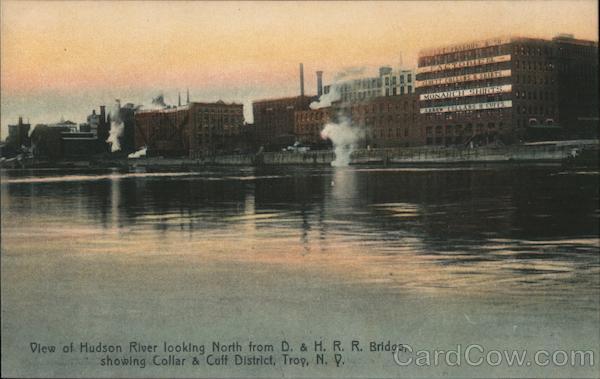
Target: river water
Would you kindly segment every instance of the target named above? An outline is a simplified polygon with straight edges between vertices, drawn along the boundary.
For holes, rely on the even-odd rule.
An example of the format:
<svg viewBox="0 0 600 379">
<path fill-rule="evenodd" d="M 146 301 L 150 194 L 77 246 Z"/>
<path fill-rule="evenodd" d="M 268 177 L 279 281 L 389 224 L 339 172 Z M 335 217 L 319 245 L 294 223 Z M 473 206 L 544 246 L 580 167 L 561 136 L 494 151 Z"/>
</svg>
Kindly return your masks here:
<svg viewBox="0 0 600 379">
<path fill-rule="evenodd" d="M 221 168 L 198 171 L 126 172 L 103 170 L 62 170 L 1 171 L 2 222 L 2 376 L 199 376 L 283 376 L 536 377 L 599 376 L 600 283 L 598 173 L 594 171 L 568 171 L 556 166 L 491 166 L 428 168 L 356 167 L 344 168 Z M 208 365 L 204 358 L 199 366 L 156 366 L 147 361 L 145 367 L 100 365 L 105 354 L 62 353 L 32 353 L 31 342 L 61 347 L 74 341 L 76 351 L 82 341 L 127 346 L 131 340 L 151 344 L 191 342 L 211 346 L 212 341 L 273 344 L 277 363 L 273 366 Z M 369 351 L 370 341 L 408 344 L 413 350 L 462 349 L 476 343 L 482 350 L 525 349 L 531 358 L 536 351 L 593 351 L 594 365 L 562 364 L 562 354 L 548 365 L 466 364 L 397 365 L 390 352 Z M 307 343 L 309 367 L 284 364 L 279 350 L 283 340 L 294 346 Z M 327 366 L 315 363 L 314 343 L 320 341 L 329 349 L 335 339 L 344 344 L 343 364 L 336 364 L 331 348 L 326 354 Z M 350 340 L 358 340 L 365 351 L 350 351 Z"/>
</svg>

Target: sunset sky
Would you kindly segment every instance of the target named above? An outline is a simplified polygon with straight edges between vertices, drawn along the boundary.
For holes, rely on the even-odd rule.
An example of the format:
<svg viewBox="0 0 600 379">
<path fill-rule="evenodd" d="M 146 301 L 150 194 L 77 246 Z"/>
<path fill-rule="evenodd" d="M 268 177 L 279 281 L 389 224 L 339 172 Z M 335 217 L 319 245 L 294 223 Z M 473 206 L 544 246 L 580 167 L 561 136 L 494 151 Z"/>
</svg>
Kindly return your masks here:
<svg viewBox="0 0 600 379">
<path fill-rule="evenodd" d="M 6 125 L 22 115 L 32 123 L 55 122 L 63 116 L 76 122 L 83 122 L 92 109 L 120 98 L 123 102 L 148 103 L 155 94 L 163 92 L 168 102 L 176 103 L 178 89 L 184 98 L 188 86 L 193 100 L 204 101 L 222 100 L 249 103 L 254 99 L 275 96 L 291 96 L 298 93 L 298 62 L 304 62 L 307 93 L 316 93 L 314 71 L 323 69 L 325 84 L 344 67 L 366 67 L 372 70 L 381 65 L 397 66 L 402 53 L 404 67 L 415 67 L 418 49 L 502 35 L 517 35 L 550 38 L 559 33 L 572 33 L 578 38 L 597 40 L 598 26 L 597 1 L 541 1 L 379 2 L 235 2 L 223 3 L 201 2 L 45 2 L 1 1 L 1 112 L 2 140 L 6 135 Z"/>
</svg>

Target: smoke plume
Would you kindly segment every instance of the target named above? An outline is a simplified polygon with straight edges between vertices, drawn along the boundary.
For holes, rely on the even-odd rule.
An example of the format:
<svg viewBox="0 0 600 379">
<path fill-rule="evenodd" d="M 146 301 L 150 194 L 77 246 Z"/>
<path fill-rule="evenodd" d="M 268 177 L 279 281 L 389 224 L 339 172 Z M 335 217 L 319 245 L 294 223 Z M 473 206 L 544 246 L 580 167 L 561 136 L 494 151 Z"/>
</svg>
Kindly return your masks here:
<svg viewBox="0 0 600 379">
<path fill-rule="evenodd" d="M 149 105 L 147 104 L 140 107 L 141 109 L 146 110 L 160 110 L 170 108 L 170 105 L 167 104 L 164 99 L 164 95 L 163 93 L 159 93 L 156 97 L 153 97 L 151 102 Z"/>
<path fill-rule="evenodd" d="M 115 152 L 121 150 L 119 138 L 123 136 L 124 129 L 124 125 L 121 119 L 120 112 L 120 102 L 121 101 L 117 100 L 110 114 L 111 118 L 111 124 L 108 138 L 106 142 L 111 145 L 111 152 Z"/>
<path fill-rule="evenodd" d="M 336 159 L 330 164 L 335 167 L 348 166 L 350 162 L 350 157 L 358 142 L 363 136 L 363 131 L 357 127 L 351 125 L 351 123 L 346 119 L 342 119 L 342 121 L 338 123 L 327 123 L 321 132 L 321 139 L 330 139 L 333 145 Z"/>
<path fill-rule="evenodd" d="M 366 67 L 351 67 L 343 70 L 343 71 L 336 73 L 330 86 L 329 92 L 320 96 L 319 100 L 311 103 L 310 106 L 311 109 L 318 109 L 328 107 L 334 102 L 340 100 L 341 96 L 340 86 L 347 82 L 355 79 L 364 77 L 366 71 Z"/>
</svg>

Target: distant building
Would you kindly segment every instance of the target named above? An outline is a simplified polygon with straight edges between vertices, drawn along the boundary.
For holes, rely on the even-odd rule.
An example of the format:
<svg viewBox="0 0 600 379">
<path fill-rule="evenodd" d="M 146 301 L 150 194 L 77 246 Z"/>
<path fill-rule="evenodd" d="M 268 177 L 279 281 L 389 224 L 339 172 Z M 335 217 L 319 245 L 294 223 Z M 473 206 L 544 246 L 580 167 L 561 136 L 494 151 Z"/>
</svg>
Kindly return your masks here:
<svg viewBox="0 0 600 379">
<path fill-rule="evenodd" d="M 102 119 L 105 121 L 105 117 L 102 117 L 98 114 L 96 114 L 96 110 L 94 109 L 91 114 L 87 117 L 87 124 L 89 127 L 90 132 L 94 133 L 94 135 L 98 135 L 98 129 Z"/>
<path fill-rule="evenodd" d="M 84 132 L 91 133 L 91 128 L 89 124 L 87 123 L 80 123 L 79 126 L 79 132 Z M 95 137 L 95 133 L 93 133 L 94 135 Z"/>
<path fill-rule="evenodd" d="M 257 146 L 262 146 L 269 150 L 277 149 L 294 143 L 296 138 L 294 129 L 295 119 L 295 112 L 310 110 L 310 104 L 318 99 L 313 96 L 298 96 L 292 97 L 272 99 L 256 101 L 253 104 L 253 109 L 255 132 L 255 142 Z"/>
<path fill-rule="evenodd" d="M 97 138 L 92 132 L 60 132 L 60 154 L 62 158 L 71 159 L 86 159 L 99 152 L 99 146 Z"/>
<path fill-rule="evenodd" d="M 139 110 L 135 112 L 135 149 L 147 147 L 149 155 L 162 156 L 185 156 L 196 157 L 234 151 L 238 146 L 243 135 L 243 104 L 227 104 L 222 101 L 212 103 L 191 102 L 187 105 L 157 110 Z"/>
<path fill-rule="evenodd" d="M 63 133 L 70 133 L 71 131 L 68 126 L 53 126 L 42 124 L 37 124 L 32 132 L 31 136 L 32 152 L 34 157 L 52 160 L 58 160 L 64 158 L 64 156 L 61 137 Z"/>
<path fill-rule="evenodd" d="M 74 122 L 69 120 L 62 120 L 56 123 L 46 124 L 48 127 L 55 128 L 63 128 L 67 130 L 68 132 L 72 132 L 74 133 L 78 132 L 78 127 L 77 123 Z"/>
<path fill-rule="evenodd" d="M 13 146 L 15 148 L 19 148 L 22 146 L 29 146 L 30 142 L 29 133 L 31 125 L 28 123 L 24 123 L 22 117 L 19 117 L 17 124 L 13 125 L 8 125 L 9 132 L 6 141 L 7 145 Z"/>
<path fill-rule="evenodd" d="M 598 131 L 598 94 L 597 90 L 598 54 L 596 42 L 575 40 L 569 37 L 556 38 L 551 40 L 517 37 L 503 37 L 424 50 L 420 53 L 417 72 L 417 86 L 422 126 L 425 132 L 424 143 L 438 145 L 467 144 L 485 144 L 499 139 L 505 142 L 512 142 L 529 139 L 567 138 L 576 136 L 584 129 Z"/>
<path fill-rule="evenodd" d="M 89 132 L 93 133 L 97 138 L 99 147 L 98 148 L 100 151 L 107 152 L 110 150 L 109 144 L 106 142 L 109 136 L 110 128 L 110 116 L 107 116 L 106 112 L 106 108 L 103 104 L 101 107 L 100 105 L 100 111 L 98 115 L 95 110 L 95 108 L 92 112 L 87 118 L 87 123 L 89 126 Z"/>
</svg>

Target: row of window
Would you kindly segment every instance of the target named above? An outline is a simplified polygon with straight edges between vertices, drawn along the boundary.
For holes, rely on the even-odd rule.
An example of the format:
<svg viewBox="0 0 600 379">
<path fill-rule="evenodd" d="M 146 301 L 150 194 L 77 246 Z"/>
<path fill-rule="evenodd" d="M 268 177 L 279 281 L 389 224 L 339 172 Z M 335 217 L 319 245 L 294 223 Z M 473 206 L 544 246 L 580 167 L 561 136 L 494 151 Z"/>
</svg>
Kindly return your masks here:
<svg viewBox="0 0 600 379">
<path fill-rule="evenodd" d="M 465 125 L 460 124 L 454 125 L 438 125 L 434 127 L 430 126 L 426 128 L 426 136 L 431 136 L 435 133 L 436 136 L 443 135 L 450 136 L 454 135 L 456 136 L 465 135 L 469 135 L 473 133 L 480 133 L 484 131 L 486 127 L 486 124 L 480 123 L 474 125 L 471 123 L 469 123 Z M 505 124 L 502 121 L 497 124 L 493 122 L 487 123 L 487 130 L 500 130 L 504 129 Z"/>
<path fill-rule="evenodd" d="M 403 130 L 400 128 L 389 128 L 387 129 L 373 130 L 367 131 L 367 137 L 374 138 L 392 138 L 409 137 L 409 131 L 408 127 Z"/>
<path fill-rule="evenodd" d="M 394 104 L 388 103 L 373 104 L 361 105 L 354 105 L 345 109 L 350 111 L 352 114 L 356 114 L 365 113 L 365 114 L 379 112 L 389 112 L 395 109 L 397 111 L 403 109 L 406 113 L 411 105 L 413 110 L 417 106 L 416 99 L 411 102 L 405 100 L 401 103 L 398 102 Z"/>
<path fill-rule="evenodd" d="M 514 95 L 515 99 L 534 100 L 554 101 L 555 95 L 554 97 L 554 92 L 550 91 L 540 91 L 542 90 L 537 91 L 533 90 L 534 91 L 514 91 Z"/>
<path fill-rule="evenodd" d="M 198 114 L 237 114 L 241 115 L 243 112 L 241 109 L 237 108 L 232 109 L 224 108 L 201 108 L 198 110 Z"/>
<path fill-rule="evenodd" d="M 551 62 L 543 61 L 545 62 L 537 61 L 515 60 L 514 63 L 515 68 L 524 70 L 535 71 L 553 71 L 555 68 L 555 64 Z"/>
<path fill-rule="evenodd" d="M 519 106 L 515 107 L 517 114 L 540 115 L 554 115 L 556 108 L 552 106 L 547 107 L 540 105 L 531 105 L 527 106 Z"/>
<path fill-rule="evenodd" d="M 389 96 L 404 95 L 405 93 L 405 86 L 400 86 L 402 87 L 392 87 L 390 92 L 390 88 L 386 88 L 385 91 L 385 96 Z M 407 91 L 406 94 L 414 93 L 413 89 L 414 88 L 410 85 L 406 87 Z"/>
<path fill-rule="evenodd" d="M 406 76 L 402 75 L 397 76 L 393 75 L 390 81 L 390 77 L 385 77 L 385 85 L 395 85 L 398 83 L 402 84 L 405 83 L 405 77 Z M 412 80 L 412 74 L 408 73 L 406 77 L 406 82 L 411 84 Z"/>
<path fill-rule="evenodd" d="M 447 120 L 467 118 L 476 118 L 489 117 L 500 118 L 509 117 L 510 108 L 506 108 L 502 109 L 474 110 L 457 111 L 455 112 L 433 113 L 421 115 L 421 117 L 428 121 L 441 120 Z"/>
<path fill-rule="evenodd" d="M 533 74 L 531 75 L 514 75 L 515 80 L 514 80 L 516 84 L 523 84 L 546 85 L 553 85 L 556 81 L 554 75 L 540 75 Z"/>
</svg>

